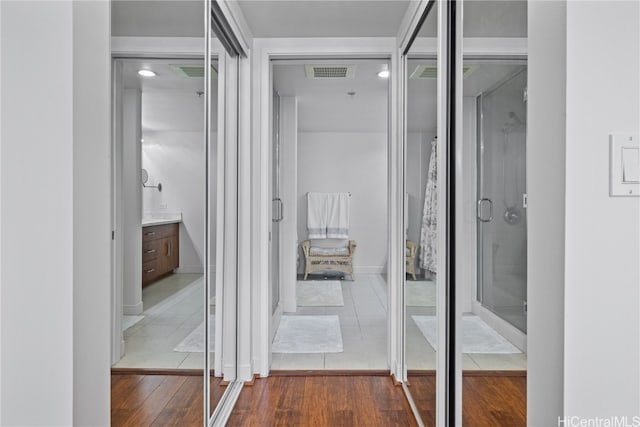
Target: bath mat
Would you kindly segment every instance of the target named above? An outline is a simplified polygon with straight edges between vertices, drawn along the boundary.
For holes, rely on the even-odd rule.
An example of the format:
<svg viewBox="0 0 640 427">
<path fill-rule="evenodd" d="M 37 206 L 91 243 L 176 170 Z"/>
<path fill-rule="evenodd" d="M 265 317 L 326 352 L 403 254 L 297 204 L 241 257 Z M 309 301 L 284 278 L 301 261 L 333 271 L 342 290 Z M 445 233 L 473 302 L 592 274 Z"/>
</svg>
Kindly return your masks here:
<svg viewBox="0 0 640 427">
<path fill-rule="evenodd" d="M 436 284 L 432 281 L 405 281 L 405 298 L 407 306 L 420 307 L 436 307 Z"/>
<path fill-rule="evenodd" d="M 204 322 L 202 322 L 174 348 L 174 352 L 199 352 L 203 353 L 205 348 L 204 339 Z M 214 352 L 215 344 L 214 337 L 215 339 L 215 315 L 210 315 L 210 327 L 209 331 L 210 341 L 210 352 Z"/>
<path fill-rule="evenodd" d="M 344 303 L 342 291 L 342 284 L 338 281 L 297 281 L 296 288 L 296 294 L 297 306 L 344 306 Z"/>
<path fill-rule="evenodd" d="M 462 345 L 463 353 L 483 353 L 498 354 L 521 353 L 521 351 L 504 338 L 477 316 L 471 315 L 469 316 L 463 316 L 462 325 Z M 437 350 L 436 327 L 436 316 L 426 316 L 412 315 L 414 321 L 431 346 Z"/>
<path fill-rule="evenodd" d="M 313 315 L 283 315 L 274 339 L 272 349 L 273 353 L 339 353 L 343 351 L 343 345 L 341 333 L 339 317 L 335 315 L 311 316 Z"/>
<path fill-rule="evenodd" d="M 133 326 L 144 318 L 144 316 L 124 315 L 123 314 L 122 321 L 122 330 L 124 331 Z"/>
</svg>

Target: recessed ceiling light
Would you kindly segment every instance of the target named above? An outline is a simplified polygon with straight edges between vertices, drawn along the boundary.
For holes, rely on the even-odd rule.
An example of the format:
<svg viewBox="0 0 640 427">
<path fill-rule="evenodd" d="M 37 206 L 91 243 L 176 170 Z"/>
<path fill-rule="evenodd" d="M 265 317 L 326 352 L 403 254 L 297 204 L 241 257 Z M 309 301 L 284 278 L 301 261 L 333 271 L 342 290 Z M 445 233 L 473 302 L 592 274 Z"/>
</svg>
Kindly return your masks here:
<svg viewBox="0 0 640 427">
<path fill-rule="evenodd" d="M 142 69 L 138 71 L 138 73 L 139 75 L 145 77 L 152 77 L 156 76 L 156 73 L 150 70 L 144 69 Z"/>
<path fill-rule="evenodd" d="M 381 70 L 377 75 L 381 78 L 388 78 L 390 75 L 390 71 L 388 70 Z"/>
</svg>

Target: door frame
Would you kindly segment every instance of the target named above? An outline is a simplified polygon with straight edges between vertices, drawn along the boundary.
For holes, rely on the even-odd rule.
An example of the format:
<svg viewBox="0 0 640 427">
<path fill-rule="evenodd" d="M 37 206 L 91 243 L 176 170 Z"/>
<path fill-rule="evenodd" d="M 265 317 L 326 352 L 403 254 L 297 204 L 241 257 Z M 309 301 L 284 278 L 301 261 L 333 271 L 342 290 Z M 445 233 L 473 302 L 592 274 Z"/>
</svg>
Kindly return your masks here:
<svg viewBox="0 0 640 427">
<path fill-rule="evenodd" d="M 252 170 L 259 171 L 252 178 L 252 198 L 254 209 L 252 213 L 252 256 L 254 268 L 252 272 L 252 299 L 257 302 L 251 325 L 241 326 L 240 334 L 253 332 L 252 360 L 254 364 L 253 371 L 262 376 L 268 376 L 271 362 L 271 305 L 269 287 L 269 223 L 271 219 L 270 180 L 270 157 L 272 85 L 271 59 L 331 58 L 336 59 L 385 59 L 390 61 L 391 75 L 389 79 L 388 178 L 388 273 L 389 281 L 388 305 L 389 309 L 388 324 L 389 347 L 388 358 L 391 373 L 397 378 L 402 378 L 402 346 L 400 341 L 402 334 L 399 326 L 404 324 L 398 311 L 401 288 L 397 279 L 403 268 L 404 251 L 403 232 L 397 219 L 401 217 L 401 203 L 403 196 L 399 172 L 402 161 L 398 142 L 399 130 L 398 119 L 399 67 L 396 37 L 375 38 L 274 38 L 254 39 L 254 48 L 252 52 L 253 75 L 253 130 L 257 149 L 252 152 Z M 238 377 L 242 381 L 248 378 Z"/>
</svg>

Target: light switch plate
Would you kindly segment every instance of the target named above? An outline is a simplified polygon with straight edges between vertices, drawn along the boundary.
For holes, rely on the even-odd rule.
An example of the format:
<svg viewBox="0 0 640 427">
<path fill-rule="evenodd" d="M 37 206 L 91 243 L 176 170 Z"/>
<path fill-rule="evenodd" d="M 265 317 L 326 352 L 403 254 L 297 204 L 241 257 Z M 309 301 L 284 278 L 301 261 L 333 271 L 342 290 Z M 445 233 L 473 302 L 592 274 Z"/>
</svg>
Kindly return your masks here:
<svg viewBox="0 0 640 427">
<path fill-rule="evenodd" d="M 640 197 L 640 142 L 637 134 L 610 134 L 610 196 Z"/>
</svg>

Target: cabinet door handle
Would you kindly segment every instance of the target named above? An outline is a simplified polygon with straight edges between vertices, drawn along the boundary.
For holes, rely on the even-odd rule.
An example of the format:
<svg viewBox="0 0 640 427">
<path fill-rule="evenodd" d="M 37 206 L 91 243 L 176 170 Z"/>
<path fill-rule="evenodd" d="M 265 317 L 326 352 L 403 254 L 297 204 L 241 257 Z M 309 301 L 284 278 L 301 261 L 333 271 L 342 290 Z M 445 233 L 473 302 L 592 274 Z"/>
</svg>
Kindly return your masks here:
<svg viewBox="0 0 640 427">
<path fill-rule="evenodd" d="M 156 234 L 155 232 L 148 232 L 144 234 L 147 236 L 152 236 Z"/>
<path fill-rule="evenodd" d="M 156 249 L 149 249 L 151 250 L 147 250 L 146 253 L 148 254 L 155 253 L 156 251 Z"/>
<path fill-rule="evenodd" d="M 146 270 L 145 273 L 151 273 L 156 271 L 155 268 L 151 268 L 153 269 Z"/>
<path fill-rule="evenodd" d="M 172 248 L 171 240 L 169 240 L 168 243 L 168 254 L 166 255 L 171 256 Z"/>
</svg>

